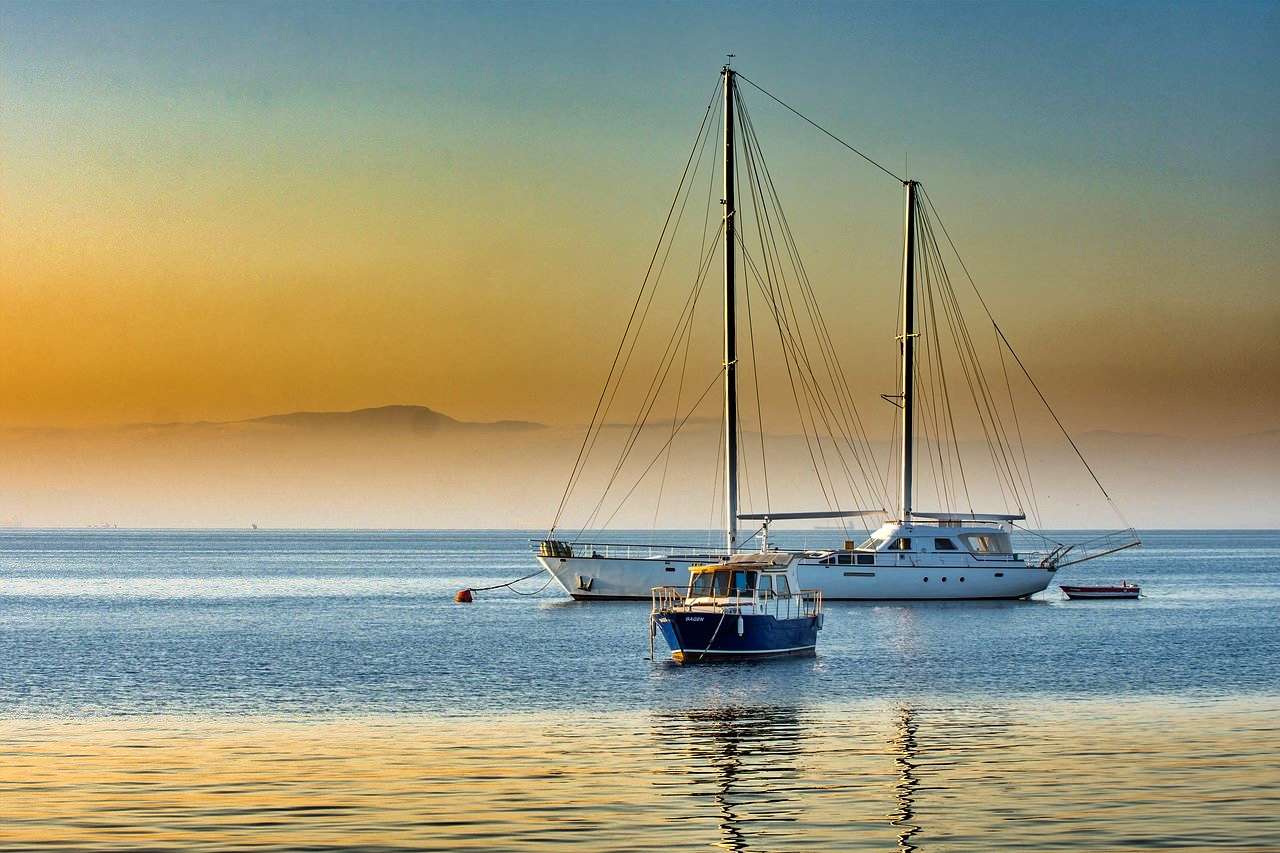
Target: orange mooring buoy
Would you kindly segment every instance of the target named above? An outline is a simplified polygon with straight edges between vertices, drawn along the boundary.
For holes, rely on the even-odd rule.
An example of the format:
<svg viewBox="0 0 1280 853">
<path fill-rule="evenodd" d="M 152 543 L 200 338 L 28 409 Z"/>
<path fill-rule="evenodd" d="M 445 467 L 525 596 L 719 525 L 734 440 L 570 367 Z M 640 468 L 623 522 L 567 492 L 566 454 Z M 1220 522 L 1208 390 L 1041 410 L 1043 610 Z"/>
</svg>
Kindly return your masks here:
<svg viewBox="0 0 1280 853">
<path fill-rule="evenodd" d="M 472 591 L 468 588 L 464 588 L 456 593 L 455 598 L 455 603 L 473 603 L 473 598 Z"/>
</svg>

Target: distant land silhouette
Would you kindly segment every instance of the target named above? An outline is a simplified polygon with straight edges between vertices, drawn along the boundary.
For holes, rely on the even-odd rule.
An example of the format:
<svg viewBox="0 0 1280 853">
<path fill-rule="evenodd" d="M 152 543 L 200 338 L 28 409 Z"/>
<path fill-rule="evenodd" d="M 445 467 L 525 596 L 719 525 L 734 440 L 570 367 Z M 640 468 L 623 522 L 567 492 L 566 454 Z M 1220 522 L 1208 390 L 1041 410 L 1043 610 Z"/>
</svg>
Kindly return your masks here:
<svg viewBox="0 0 1280 853">
<path fill-rule="evenodd" d="M 583 425 L 549 425 L 513 420 L 471 423 L 422 405 L 392 405 L 346 411 L 305 411 L 270 414 L 241 420 L 130 424 L 105 427 L 0 429 L 0 518 L 28 526 L 106 524 L 125 526 L 406 527 L 542 527 L 550 523 L 582 443 Z M 1280 523 L 1280 430 L 1253 432 L 1220 439 L 1096 430 L 1080 432 L 1077 442 L 1133 524 L 1143 527 L 1277 527 Z M 720 523 L 716 502 L 719 420 L 692 417 L 673 446 L 669 464 L 662 460 L 671 422 L 652 424 L 637 437 L 633 452 L 597 517 L 617 527 L 707 527 Z M 1061 436 L 1041 434 L 1027 441 L 1039 509 L 1049 527 L 1116 527 L 1117 521 Z M 813 461 L 804 436 L 775 431 L 768 435 L 770 501 L 774 509 L 807 510 L 826 507 L 814 482 Z M 632 438 L 626 429 L 605 429 L 564 513 L 580 525 L 597 505 L 622 447 Z M 1001 510 L 1006 502 L 985 473 L 991 462 L 984 442 L 963 441 L 969 496 L 976 510 Z M 745 429 L 751 509 L 763 506 L 757 434 Z M 886 449 L 883 436 L 871 442 L 883 465 Z M 938 500 L 926 477 L 921 500 Z M 615 515 L 618 499 L 634 486 L 634 493 Z"/>
<path fill-rule="evenodd" d="M 207 421 L 128 424 L 128 428 L 138 429 L 172 427 L 211 427 L 261 424 L 310 429 L 344 430 L 348 429 L 428 432 L 477 429 L 507 431 L 523 431 L 544 429 L 545 425 L 534 422 L 514 420 L 503 420 L 488 422 L 462 421 L 422 405 L 388 405 L 345 411 L 304 411 L 268 415 L 233 421 Z"/>
<path fill-rule="evenodd" d="M 265 423 L 304 428 L 347 428 L 402 429 L 427 432 L 440 430 L 479 429 L 514 431 L 541 429 L 545 426 L 539 423 L 515 420 L 502 420 L 490 422 L 461 421 L 427 407 L 414 405 L 388 405 L 381 407 L 342 411 L 298 412 L 266 416 L 250 419 L 241 423 Z"/>
</svg>

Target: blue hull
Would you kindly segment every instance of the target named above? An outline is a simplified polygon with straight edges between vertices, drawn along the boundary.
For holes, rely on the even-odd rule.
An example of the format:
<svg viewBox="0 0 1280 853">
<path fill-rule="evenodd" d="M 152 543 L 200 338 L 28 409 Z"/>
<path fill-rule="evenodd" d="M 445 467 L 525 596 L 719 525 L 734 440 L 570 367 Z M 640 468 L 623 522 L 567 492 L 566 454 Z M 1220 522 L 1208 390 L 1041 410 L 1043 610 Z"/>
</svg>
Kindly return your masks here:
<svg viewBox="0 0 1280 853">
<path fill-rule="evenodd" d="M 680 663 L 721 660 L 739 660 L 779 656 L 815 654 L 819 617 L 778 619 L 771 615 L 735 615 L 710 612 L 662 612 L 657 617 L 657 624 L 676 661 Z M 738 619 L 742 620 L 743 630 L 740 637 L 738 630 Z"/>
</svg>

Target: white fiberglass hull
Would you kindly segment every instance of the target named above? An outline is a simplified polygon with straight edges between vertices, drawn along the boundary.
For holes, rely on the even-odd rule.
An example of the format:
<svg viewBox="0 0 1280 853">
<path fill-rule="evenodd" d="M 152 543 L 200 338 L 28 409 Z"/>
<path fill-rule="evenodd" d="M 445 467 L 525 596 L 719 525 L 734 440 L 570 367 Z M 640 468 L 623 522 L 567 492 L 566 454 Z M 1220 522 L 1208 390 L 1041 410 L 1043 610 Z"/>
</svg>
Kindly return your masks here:
<svg viewBox="0 0 1280 853">
<path fill-rule="evenodd" d="M 886 556 L 878 565 L 822 565 L 803 556 L 795 563 L 801 588 L 821 590 L 824 600 L 914 600 L 1021 599 L 1045 589 L 1055 577 L 1055 570 L 1031 565 L 1017 558 L 977 558 L 970 555 L 907 554 Z M 569 595 L 578 600 L 649 600 L 653 586 L 684 586 L 688 581 L 690 565 L 715 561 L 712 557 L 633 558 L 617 557 L 537 557 L 540 563 Z"/>
</svg>

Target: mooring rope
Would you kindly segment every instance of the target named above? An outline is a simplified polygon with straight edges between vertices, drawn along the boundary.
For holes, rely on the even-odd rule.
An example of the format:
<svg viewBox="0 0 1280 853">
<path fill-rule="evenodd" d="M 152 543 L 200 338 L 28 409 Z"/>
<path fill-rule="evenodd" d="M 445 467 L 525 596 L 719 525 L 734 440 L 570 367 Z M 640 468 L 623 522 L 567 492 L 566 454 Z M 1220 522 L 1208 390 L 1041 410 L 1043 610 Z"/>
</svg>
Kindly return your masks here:
<svg viewBox="0 0 1280 853">
<path fill-rule="evenodd" d="M 491 591 L 497 589 L 510 588 L 515 593 L 519 595 L 528 596 L 536 595 L 546 589 L 555 578 L 550 576 L 545 584 L 537 590 L 530 592 L 523 592 L 514 588 L 514 584 L 530 579 L 542 573 L 544 569 L 540 569 L 532 573 L 505 583 L 484 587 L 471 587 L 466 589 L 471 592 Z"/>
</svg>

